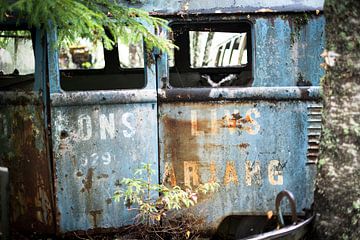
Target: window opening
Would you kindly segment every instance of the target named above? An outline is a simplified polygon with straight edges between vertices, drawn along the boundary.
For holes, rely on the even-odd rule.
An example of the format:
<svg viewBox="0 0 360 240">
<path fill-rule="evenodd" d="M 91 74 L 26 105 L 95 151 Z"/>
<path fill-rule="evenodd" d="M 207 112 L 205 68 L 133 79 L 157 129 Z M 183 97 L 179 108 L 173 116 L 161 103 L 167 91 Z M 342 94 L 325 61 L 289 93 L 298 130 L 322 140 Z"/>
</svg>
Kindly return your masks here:
<svg viewBox="0 0 360 240">
<path fill-rule="evenodd" d="M 61 44 L 59 55 L 59 69 L 101 69 L 105 67 L 104 54 L 103 46 L 101 42 L 102 41 L 92 42 L 88 39 L 84 38 L 78 38 L 74 43 L 69 45 L 65 43 Z"/>
<path fill-rule="evenodd" d="M 32 38 L 31 37 L 31 32 L 26 30 L 7 30 L 1 31 L 0 29 L 0 90 L 31 90 L 34 82 L 35 60 Z"/>
<path fill-rule="evenodd" d="M 137 43 L 127 44 L 117 41 L 117 45 L 111 50 L 104 49 L 103 45 L 100 41 L 93 43 L 86 39 L 78 39 L 77 43 L 68 47 L 62 47 L 59 51 L 59 65 L 61 70 L 60 79 L 61 88 L 66 91 L 86 91 L 109 90 L 134 89 L 140 89 L 145 87 L 146 83 L 144 72 L 144 51 L 142 41 Z"/>
<path fill-rule="evenodd" d="M 174 23 L 173 27 L 175 44 L 179 46 L 181 50 L 175 50 L 174 58 L 175 66 L 170 68 L 170 86 L 175 87 L 235 87 L 248 86 L 252 83 L 251 48 L 251 28 L 250 23 L 246 22 L 236 23 L 232 22 L 222 23 L 218 22 L 194 23 L 187 22 L 183 23 Z"/>
<path fill-rule="evenodd" d="M 120 67 L 123 68 L 129 69 L 134 68 L 144 68 L 144 53 L 143 44 L 142 42 L 125 44 L 118 40 L 118 47 L 119 51 L 118 52 L 120 64 Z"/>
</svg>

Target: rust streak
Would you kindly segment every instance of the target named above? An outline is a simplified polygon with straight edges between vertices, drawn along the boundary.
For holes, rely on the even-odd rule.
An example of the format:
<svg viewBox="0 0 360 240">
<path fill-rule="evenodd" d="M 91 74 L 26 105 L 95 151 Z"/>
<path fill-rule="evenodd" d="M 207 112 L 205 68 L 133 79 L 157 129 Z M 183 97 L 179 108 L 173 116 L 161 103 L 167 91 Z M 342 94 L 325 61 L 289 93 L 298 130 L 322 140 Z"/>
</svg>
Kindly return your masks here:
<svg viewBox="0 0 360 240">
<path fill-rule="evenodd" d="M 100 210 L 95 210 L 89 211 L 89 213 L 92 217 L 93 219 L 93 223 L 95 229 L 97 226 L 97 216 L 102 214 L 103 210 L 102 209 Z"/>
<path fill-rule="evenodd" d="M 94 170 L 93 168 L 89 168 L 88 172 L 85 179 L 82 182 L 84 185 L 85 190 L 89 193 L 92 187 L 92 185 Z"/>
</svg>

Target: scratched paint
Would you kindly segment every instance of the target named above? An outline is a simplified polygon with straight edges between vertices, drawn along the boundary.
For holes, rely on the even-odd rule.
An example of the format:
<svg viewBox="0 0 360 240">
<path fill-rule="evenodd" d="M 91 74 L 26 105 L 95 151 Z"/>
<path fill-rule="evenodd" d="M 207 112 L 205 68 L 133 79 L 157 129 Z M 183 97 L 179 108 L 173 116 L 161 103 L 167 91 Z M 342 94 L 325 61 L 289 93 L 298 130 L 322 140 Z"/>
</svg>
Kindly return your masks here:
<svg viewBox="0 0 360 240">
<path fill-rule="evenodd" d="M 160 148 L 160 164 L 163 175 L 165 164 L 168 170 L 167 174 L 172 177 L 172 181 L 182 186 L 186 185 L 193 186 L 206 182 L 215 181 L 221 184 L 221 190 L 203 201 L 194 208 L 200 218 L 205 218 L 210 227 L 215 227 L 223 217 L 233 214 L 247 214 L 265 215 L 267 211 L 274 210 L 274 201 L 276 194 L 283 189 L 287 189 L 293 192 L 297 201 L 297 210 L 300 214 L 302 209 L 311 207 L 313 197 L 315 166 L 307 164 L 307 155 L 308 151 L 307 138 L 308 125 L 307 121 L 308 107 L 311 102 L 303 101 L 287 101 L 277 102 L 261 101 L 202 103 L 190 102 L 164 103 L 160 104 L 159 134 Z M 169 173 L 169 169 L 174 172 Z"/>
</svg>

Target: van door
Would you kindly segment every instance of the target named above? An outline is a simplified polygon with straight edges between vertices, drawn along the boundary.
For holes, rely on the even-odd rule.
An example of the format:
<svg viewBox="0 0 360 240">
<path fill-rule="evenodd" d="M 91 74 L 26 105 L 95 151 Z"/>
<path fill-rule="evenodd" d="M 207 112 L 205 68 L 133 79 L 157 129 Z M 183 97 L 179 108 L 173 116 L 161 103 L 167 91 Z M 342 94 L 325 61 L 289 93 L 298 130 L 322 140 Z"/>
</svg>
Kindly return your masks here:
<svg viewBox="0 0 360 240">
<path fill-rule="evenodd" d="M 125 50 L 119 45 L 112 51 L 108 51 L 87 45 L 89 41 L 80 38 L 76 46 L 61 49 L 59 54 L 50 47 L 49 54 L 51 113 L 52 134 L 55 181 L 56 204 L 58 220 L 58 231 L 62 233 L 77 230 L 119 227 L 133 223 L 134 212 L 129 211 L 123 203 L 114 203 L 113 199 L 114 191 L 121 186 L 120 180 L 125 177 L 132 177 L 135 169 L 139 168 L 142 163 L 149 163 L 156 172 L 152 177 L 153 182 L 158 182 L 157 111 L 157 101 L 154 65 L 141 63 L 132 68 L 127 66 L 129 62 L 121 61 L 122 57 L 127 55 L 134 61 L 134 48 Z M 52 37 L 54 43 L 55 33 Z M 142 56 L 147 55 L 141 52 Z"/>
<path fill-rule="evenodd" d="M 27 234 L 35 232 L 46 234 L 53 233 L 54 225 L 51 173 L 48 148 L 46 93 L 46 63 L 45 65 L 46 48 L 41 30 L 28 29 L 26 25 L 18 25 L 16 20 L 0 24 L 0 166 L 8 167 L 9 179 L 9 214 L 11 231 Z M 5 212 L 0 211 L 2 217 Z"/>
<path fill-rule="evenodd" d="M 254 66 L 255 41 L 251 24 L 245 20 L 227 21 L 212 19 L 203 22 L 180 21 L 171 23 L 174 33 L 175 43 L 180 47 L 180 51 L 174 51 L 175 60 L 170 62 L 169 73 L 166 68 L 160 70 L 159 95 L 159 149 L 161 177 L 166 184 L 195 188 L 203 183 L 218 182 L 221 187 L 217 193 L 199 198 L 199 203 L 192 210 L 197 219 L 204 223 L 204 228 L 215 230 L 226 216 L 235 215 L 266 215 L 267 211 L 274 210 L 275 196 L 284 188 L 294 193 L 297 201 L 297 212 L 301 213 L 304 208 L 310 208 L 313 194 L 315 167 L 308 154 L 310 148 L 307 141 L 314 135 L 318 140 L 320 129 L 319 87 L 302 88 L 295 86 L 279 87 L 280 83 L 273 76 L 272 87 L 255 85 L 253 69 L 268 65 Z M 160 66 L 167 64 L 165 60 Z M 259 55 L 261 59 L 267 57 Z"/>
</svg>

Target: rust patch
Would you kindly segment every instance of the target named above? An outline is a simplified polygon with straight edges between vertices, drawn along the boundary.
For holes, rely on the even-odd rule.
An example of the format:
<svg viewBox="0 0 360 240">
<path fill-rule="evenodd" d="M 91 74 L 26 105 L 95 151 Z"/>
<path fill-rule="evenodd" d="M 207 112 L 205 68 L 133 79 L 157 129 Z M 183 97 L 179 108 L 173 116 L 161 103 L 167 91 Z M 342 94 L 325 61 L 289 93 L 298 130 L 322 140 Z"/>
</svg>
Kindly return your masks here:
<svg viewBox="0 0 360 240">
<path fill-rule="evenodd" d="M 250 145 L 251 144 L 245 143 L 241 143 L 237 146 L 239 146 L 239 148 L 244 149 L 248 148 Z"/>
<path fill-rule="evenodd" d="M 238 177 L 235 166 L 234 161 L 228 161 L 226 164 L 226 166 L 224 178 L 224 185 L 227 185 L 231 183 L 232 182 L 237 185 L 238 185 Z"/>
<path fill-rule="evenodd" d="M 92 217 L 93 223 L 94 228 L 98 227 L 97 226 L 98 215 L 101 215 L 103 212 L 102 208 L 101 210 L 95 210 L 89 211 L 89 213 Z"/>
<path fill-rule="evenodd" d="M 78 171 L 76 174 L 76 176 L 80 177 L 84 175 L 83 174 L 81 171 Z"/>
<path fill-rule="evenodd" d="M 218 181 L 217 177 L 216 176 L 216 166 L 214 161 L 211 161 L 210 166 L 210 182 L 214 183 Z"/>
<path fill-rule="evenodd" d="M 92 187 L 93 180 L 94 170 L 92 167 L 90 168 L 89 168 L 86 176 L 84 180 L 82 180 L 82 182 L 84 185 L 85 190 L 89 193 Z"/>
<path fill-rule="evenodd" d="M 199 146 L 196 140 L 196 136 L 192 136 L 192 125 L 191 121 L 186 121 L 170 118 L 165 115 L 162 119 L 164 126 L 164 147 L 160 149 L 165 157 L 165 161 L 168 165 L 168 168 L 175 170 L 168 176 L 163 176 L 164 184 L 168 184 L 172 185 L 175 183 L 181 187 L 185 187 L 185 180 L 184 171 L 185 173 L 184 162 L 189 160 L 195 164 L 200 162 L 200 159 L 198 155 L 198 150 Z M 201 127 L 202 131 L 211 131 L 211 126 L 208 125 L 208 122 L 203 121 L 199 121 L 197 126 Z M 201 182 L 201 179 L 194 180 Z M 166 172 L 169 174 L 169 171 Z"/>
<path fill-rule="evenodd" d="M 177 185 L 177 183 L 173 166 L 168 162 L 165 162 L 164 174 L 163 179 L 163 183 L 168 183 L 173 187 Z"/>
<path fill-rule="evenodd" d="M 1 112 L 5 113 L 8 135 L 5 139 L 0 136 L 0 164 L 9 169 L 10 197 L 10 220 L 11 230 L 26 234 L 32 232 L 52 233 L 54 231 L 53 212 L 53 201 L 51 191 L 51 179 L 47 145 L 47 135 L 42 116 L 42 105 L 27 105 L 33 101 L 25 102 L 17 102 L 17 99 L 10 107 L 1 107 Z"/>
</svg>

